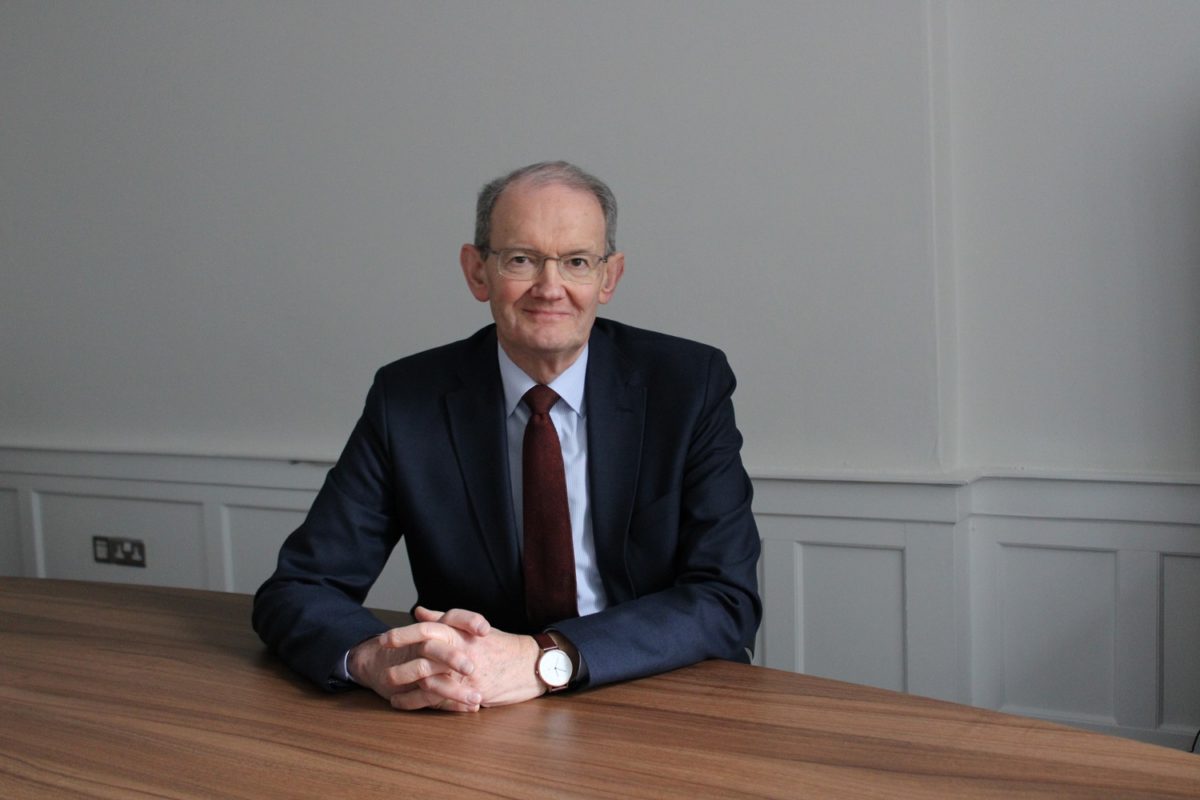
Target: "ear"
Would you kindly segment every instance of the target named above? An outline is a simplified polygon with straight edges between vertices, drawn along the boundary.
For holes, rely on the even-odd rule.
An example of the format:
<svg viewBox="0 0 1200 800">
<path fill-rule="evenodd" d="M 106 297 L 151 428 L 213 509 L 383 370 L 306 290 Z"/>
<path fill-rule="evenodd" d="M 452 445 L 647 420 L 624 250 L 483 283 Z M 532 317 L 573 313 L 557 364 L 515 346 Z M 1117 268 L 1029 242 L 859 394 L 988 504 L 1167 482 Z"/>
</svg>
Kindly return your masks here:
<svg viewBox="0 0 1200 800">
<path fill-rule="evenodd" d="M 624 271 L 624 255 L 620 251 L 611 255 L 605 265 L 602 282 L 600 287 L 599 300 L 600 304 L 607 304 L 612 297 Z"/>
<path fill-rule="evenodd" d="M 460 251 L 460 265 L 469 288 L 474 297 L 481 302 L 487 302 L 490 297 L 490 287 L 487 281 L 486 270 L 486 262 L 476 247 L 470 244 L 464 244 Z"/>
</svg>

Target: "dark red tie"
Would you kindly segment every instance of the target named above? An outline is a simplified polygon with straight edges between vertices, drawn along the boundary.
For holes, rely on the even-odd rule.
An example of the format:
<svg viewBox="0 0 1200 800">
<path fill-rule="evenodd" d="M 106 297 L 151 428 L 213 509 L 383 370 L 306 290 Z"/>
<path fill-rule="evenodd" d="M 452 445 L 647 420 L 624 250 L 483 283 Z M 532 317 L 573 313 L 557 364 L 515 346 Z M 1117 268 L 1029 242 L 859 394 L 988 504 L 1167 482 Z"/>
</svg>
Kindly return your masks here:
<svg viewBox="0 0 1200 800">
<path fill-rule="evenodd" d="M 523 568 L 527 616 L 531 626 L 538 631 L 559 620 L 577 616 L 575 569 L 570 519 L 567 498 L 565 474 L 559 438 L 548 411 L 560 397 L 546 385 L 536 385 L 525 394 L 523 401 L 531 411 L 523 441 Z"/>
</svg>

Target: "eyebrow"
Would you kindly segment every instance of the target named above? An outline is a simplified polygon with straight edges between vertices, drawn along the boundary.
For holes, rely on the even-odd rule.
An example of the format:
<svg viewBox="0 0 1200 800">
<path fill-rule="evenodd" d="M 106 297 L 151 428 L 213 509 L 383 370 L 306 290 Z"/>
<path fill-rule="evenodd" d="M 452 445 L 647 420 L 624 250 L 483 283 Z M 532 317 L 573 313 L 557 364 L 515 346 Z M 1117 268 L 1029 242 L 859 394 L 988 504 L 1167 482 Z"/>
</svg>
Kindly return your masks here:
<svg viewBox="0 0 1200 800">
<path fill-rule="evenodd" d="M 571 249 L 563 250 L 558 253 L 559 256 L 567 256 L 583 254 L 591 254 L 602 253 L 603 249 L 595 250 L 584 246 Z M 515 250 L 536 253 L 540 255 L 547 255 L 542 250 L 533 247 L 517 244 L 519 245 L 509 245 L 497 248 L 489 248 L 497 250 Z"/>
</svg>

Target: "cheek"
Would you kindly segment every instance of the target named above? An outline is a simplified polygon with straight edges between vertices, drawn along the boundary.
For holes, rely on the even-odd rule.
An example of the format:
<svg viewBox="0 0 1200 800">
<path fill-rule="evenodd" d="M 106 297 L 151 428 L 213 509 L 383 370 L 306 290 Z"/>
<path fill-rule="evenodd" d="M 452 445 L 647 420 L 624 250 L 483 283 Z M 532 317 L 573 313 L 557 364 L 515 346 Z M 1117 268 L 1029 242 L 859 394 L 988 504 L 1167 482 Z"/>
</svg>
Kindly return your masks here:
<svg viewBox="0 0 1200 800">
<path fill-rule="evenodd" d="M 572 304 L 578 309 L 586 313 L 595 311 L 600 298 L 598 285 L 593 287 L 580 288 L 580 289 L 571 293 Z"/>
<path fill-rule="evenodd" d="M 513 309 L 524 293 L 517 287 L 511 284 L 505 284 L 498 286 L 494 286 L 490 301 L 494 311 L 508 315 L 514 314 Z"/>
</svg>

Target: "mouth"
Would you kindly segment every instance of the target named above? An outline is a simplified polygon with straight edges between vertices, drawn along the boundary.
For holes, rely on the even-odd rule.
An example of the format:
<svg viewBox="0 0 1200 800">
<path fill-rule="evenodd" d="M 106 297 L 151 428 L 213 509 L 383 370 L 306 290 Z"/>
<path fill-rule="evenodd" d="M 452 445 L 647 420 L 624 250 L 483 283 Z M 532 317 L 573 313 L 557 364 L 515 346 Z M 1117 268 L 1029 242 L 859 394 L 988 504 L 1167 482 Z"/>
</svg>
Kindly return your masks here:
<svg viewBox="0 0 1200 800">
<path fill-rule="evenodd" d="M 570 312 L 552 309 L 523 309 L 522 312 L 526 317 L 539 322 L 554 322 L 569 318 Z"/>
</svg>

